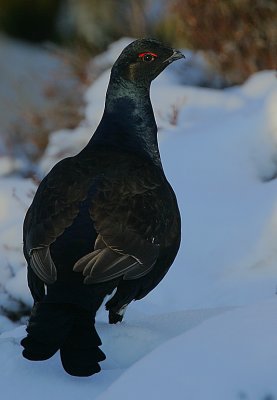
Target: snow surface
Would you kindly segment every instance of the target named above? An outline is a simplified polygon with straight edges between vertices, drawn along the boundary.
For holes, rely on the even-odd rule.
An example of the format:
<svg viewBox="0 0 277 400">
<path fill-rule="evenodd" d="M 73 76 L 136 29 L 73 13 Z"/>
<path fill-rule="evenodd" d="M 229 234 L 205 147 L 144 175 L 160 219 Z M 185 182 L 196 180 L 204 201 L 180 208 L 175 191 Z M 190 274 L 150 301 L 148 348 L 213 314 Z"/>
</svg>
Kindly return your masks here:
<svg viewBox="0 0 277 400">
<path fill-rule="evenodd" d="M 277 95 L 276 78 L 273 71 L 263 71 L 252 76 L 244 85 L 223 90 L 208 89 L 182 85 L 181 66 L 177 69 L 171 66 L 153 84 L 151 96 L 159 130 L 160 148 L 165 171 L 177 194 L 183 220 L 182 245 L 177 258 L 169 273 L 156 289 L 144 299 L 129 306 L 122 325 L 108 326 L 105 309 L 100 309 L 97 318 L 97 329 L 102 339 L 107 360 L 102 363 L 102 372 L 90 378 L 76 378 L 66 375 L 61 366 L 58 355 L 45 362 L 32 363 L 22 358 L 19 342 L 25 333 L 22 322 L 16 325 L 7 318 L 4 311 L 0 317 L 0 399 L 75 399 L 77 395 L 82 399 L 139 399 L 240 400 L 277 400 L 276 362 L 277 356 L 277 303 L 276 298 L 277 276 L 277 123 Z M 27 288 L 25 265 L 21 249 L 21 230 L 24 214 L 31 201 L 35 185 L 29 180 L 7 176 L 0 178 L 0 306 L 9 314 L 32 304 Z M 93 132 L 102 114 L 109 71 L 104 71 L 87 92 L 86 118 L 77 130 L 54 132 L 40 166 L 41 174 L 46 173 L 60 157 L 77 153 Z M 127 42 L 123 39 L 102 56 L 103 63 L 111 63 Z"/>
<path fill-rule="evenodd" d="M 14 137 L 10 142 L 11 134 L 15 134 L 18 130 L 19 125 L 24 127 L 21 133 L 27 129 L 26 122 L 31 116 L 31 114 L 38 115 L 42 112 L 45 116 L 48 110 L 53 110 L 54 104 L 57 103 L 59 96 L 51 95 L 51 91 L 52 87 L 59 88 L 57 92 L 64 96 L 68 93 L 75 91 L 78 84 L 71 70 L 70 66 L 63 57 L 58 48 L 52 47 L 48 44 L 39 47 L 9 38 L 0 32 L 0 136 L 0 176 L 19 171 L 24 171 L 24 167 L 28 169 L 26 157 L 22 154 L 21 145 L 18 149 L 11 147 L 16 144 Z"/>
<path fill-rule="evenodd" d="M 35 47 L 27 44 L 10 39 L 0 33 L 1 64 L 0 62 L 0 99 L 1 103 L 0 114 L 1 125 L 0 130 L 0 136 L 8 133 L 9 129 L 9 125 L 13 122 L 18 112 L 28 109 L 28 107 L 45 107 L 45 100 L 42 95 L 43 86 L 57 69 L 59 64 L 55 58 L 50 56 L 47 51 Z"/>
</svg>

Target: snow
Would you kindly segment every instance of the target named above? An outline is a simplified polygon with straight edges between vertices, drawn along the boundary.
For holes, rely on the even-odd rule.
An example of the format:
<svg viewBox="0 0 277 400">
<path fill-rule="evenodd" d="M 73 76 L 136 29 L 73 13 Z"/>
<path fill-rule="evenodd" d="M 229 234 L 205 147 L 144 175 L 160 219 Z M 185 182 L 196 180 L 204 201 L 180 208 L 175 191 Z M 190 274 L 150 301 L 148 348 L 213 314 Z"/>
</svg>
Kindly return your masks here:
<svg viewBox="0 0 277 400">
<path fill-rule="evenodd" d="M 277 342 L 276 335 L 272 335 L 277 330 L 277 321 L 271 316 L 276 313 L 277 309 L 275 302 L 269 302 L 268 304 L 231 311 L 208 320 L 173 339 L 168 341 L 145 357 L 142 362 L 135 364 L 120 376 L 99 399 L 106 400 L 113 398 L 130 398 L 139 400 L 144 397 L 147 389 L 147 397 L 168 399 L 175 393 L 180 395 L 180 398 L 188 398 L 192 400 L 205 399 L 216 399 L 233 400 L 243 393 L 251 399 L 258 399 L 276 390 L 275 362 L 277 354 L 276 346 Z M 257 321 L 257 312 L 262 316 Z M 259 379 L 261 372 L 264 379 Z"/>
<path fill-rule="evenodd" d="M 1 264 L 0 273 L 0 314 L 2 306 L 7 311 L 15 311 L 21 309 L 20 301 L 29 306 L 32 304 L 31 297 L 26 287 L 26 269 L 24 260 L 22 256 L 22 229 L 23 219 L 35 190 L 35 186 L 30 180 L 12 177 L 0 178 L 0 260 Z M 1 320 L 0 322 L 0 332 L 1 330 Z"/>
<path fill-rule="evenodd" d="M 10 39 L 1 34 L 0 37 L 1 57 L 0 70 L 0 95 L 1 105 L 0 112 L 1 126 L 0 135 L 6 135 L 9 131 L 10 124 L 13 123 L 18 112 L 26 111 L 30 107 L 45 107 L 45 100 L 42 94 L 44 85 L 57 70 L 59 63 L 54 57 L 49 55 L 46 51 L 27 44 Z"/>
<path fill-rule="evenodd" d="M 159 130 L 160 149 L 166 174 L 177 194 L 182 216 L 182 245 L 174 265 L 159 286 L 144 299 L 129 306 L 122 324 L 114 326 L 108 325 L 106 311 L 101 307 L 97 316 L 97 327 L 107 358 L 102 364 L 102 372 L 90 378 L 76 378 L 66 375 L 61 366 L 58 354 L 46 362 L 29 362 L 21 357 L 20 339 L 25 335 L 24 321 L 12 322 L 5 316 L 31 305 L 31 298 L 27 289 L 25 265 L 22 254 L 21 233 L 24 214 L 31 201 L 35 185 L 29 180 L 0 174 L 0 305 L 3 310 L 0 320 L 0 389 L 1 399 L 40 399 L 76 398 L 101 400 L 131 398 L 210 400 L 263 400 L 277 398 L 277 384 L 275 369 L 277 354 L 276 290 L 277 285 L 277 179 L 277 128 L 276 105 L 277 89 L 274 71 L 263 71 L 252 76 L 241 86 L 219 90 L 184 85 L 181 61 L 178 68 L 171 66 L 153 84 L 151 96 Z M 106 69 L 86 92 L 87 107 L 85 121 L 74 131 L 63 130 L 52 134 L 49 145 L 39 166 L 41 175 L 47 172 L 58 159 L 77 153 L 91 135 L 102 115 L 105 91 L 110 71 Z M 125 38 L 97 59 L 99 69 L 109 67 L 129 40 Z"/>
</svg>

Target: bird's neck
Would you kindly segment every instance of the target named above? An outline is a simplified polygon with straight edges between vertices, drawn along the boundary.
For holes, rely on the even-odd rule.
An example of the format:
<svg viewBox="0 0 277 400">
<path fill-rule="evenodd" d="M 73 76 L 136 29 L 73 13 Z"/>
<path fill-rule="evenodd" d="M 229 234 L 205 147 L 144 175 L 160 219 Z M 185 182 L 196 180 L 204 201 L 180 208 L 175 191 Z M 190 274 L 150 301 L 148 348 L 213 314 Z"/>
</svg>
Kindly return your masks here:
<svg viewBox="0 0 277 400">
<path fill-rule="evenodd" d="M 144 86 L 138 88 L 134 83 L 121 78 L 116 79 L 112 75 L 107 92 L 104 113 L 99 125 L 89 143 L 88 148 L 97 144 L 117 147 L 123 150 L 133 152 L 154 162 L 157 166 L 161 167 L 161 163 L 157 140 L 157 127 L 150 99 L 149 88 Z"/>
</svg>

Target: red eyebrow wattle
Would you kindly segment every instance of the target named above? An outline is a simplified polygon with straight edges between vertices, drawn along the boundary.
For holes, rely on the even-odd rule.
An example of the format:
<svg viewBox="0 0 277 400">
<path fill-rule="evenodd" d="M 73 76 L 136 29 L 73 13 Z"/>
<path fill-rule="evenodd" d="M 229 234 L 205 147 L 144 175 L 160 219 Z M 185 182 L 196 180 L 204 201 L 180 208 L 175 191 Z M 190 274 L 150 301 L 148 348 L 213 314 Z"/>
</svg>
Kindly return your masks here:
<svg viewBox="0 0 277 400">
<path fill-rule="evenodd" d="M 142 57 L 145 55 L 149 55 L 148 54 L 153 56 L 156 57 L 157 57 L 157 54 L 150 52 L 143 52 L 145 53 L 141 53 L 137 56 Z"/>
</svg>

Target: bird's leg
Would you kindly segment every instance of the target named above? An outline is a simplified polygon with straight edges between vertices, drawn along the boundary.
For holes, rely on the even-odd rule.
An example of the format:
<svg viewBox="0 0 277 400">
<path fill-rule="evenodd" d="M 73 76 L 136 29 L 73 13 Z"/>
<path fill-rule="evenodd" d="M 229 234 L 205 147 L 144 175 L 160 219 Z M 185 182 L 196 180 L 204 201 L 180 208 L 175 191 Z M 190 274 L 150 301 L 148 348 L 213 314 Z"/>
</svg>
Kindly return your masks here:
<svg viewBox="0 0 277 400">
<path fill-rule="evenodd" d="M 109 323 L 111 324 L 115 324 L 119 322 L 122 322 L 126 309 L 128 305 L 129 304 L 124 304 L 120 309 L 115 311 L 115 309 L 109 309 Z"/>
</svg>

